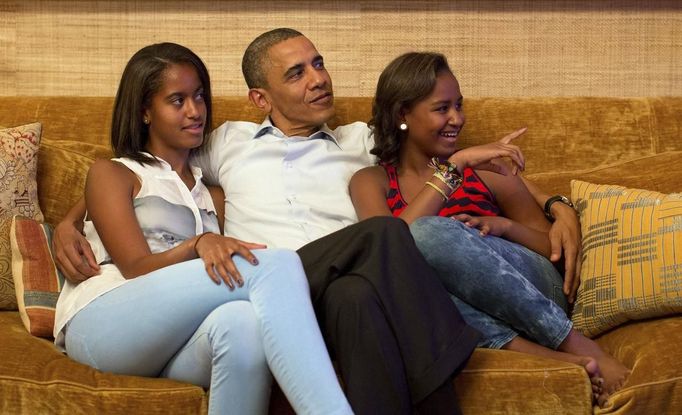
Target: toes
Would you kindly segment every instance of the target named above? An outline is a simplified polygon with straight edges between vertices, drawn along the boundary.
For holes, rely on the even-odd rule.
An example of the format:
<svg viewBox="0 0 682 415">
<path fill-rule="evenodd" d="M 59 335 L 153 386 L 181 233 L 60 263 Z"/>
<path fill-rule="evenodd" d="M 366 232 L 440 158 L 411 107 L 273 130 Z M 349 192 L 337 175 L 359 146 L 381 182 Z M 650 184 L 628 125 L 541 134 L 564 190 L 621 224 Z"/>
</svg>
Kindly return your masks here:
<svg viewBox="0 0 682 415">
<path fill-rule="evenodd" d="M 604 408 L 608 402 L 609 394 L 607 393 L 603 393 L 599 395 L 598 394 L 597 401 L 598 405 L 602 408 Z"/>
<path fill-rule="evenodd" d="M 598 385 L 593 383 L 592 386 L 592 392 L 597 394 L 601 394 L 603 391 L 602 387 Z"/>
</svg>

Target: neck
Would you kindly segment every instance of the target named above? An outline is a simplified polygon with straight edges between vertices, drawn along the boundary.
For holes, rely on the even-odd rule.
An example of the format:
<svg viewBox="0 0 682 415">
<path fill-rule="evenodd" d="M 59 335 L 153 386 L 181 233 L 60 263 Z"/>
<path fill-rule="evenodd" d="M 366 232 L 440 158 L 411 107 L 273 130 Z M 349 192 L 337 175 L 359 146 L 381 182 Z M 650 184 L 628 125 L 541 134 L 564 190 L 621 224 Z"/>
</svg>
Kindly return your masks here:
<svg viewBox="0 0 682 415">
<path fill-rule="evenodd" d="M 172 170 L 182 177 L 190 171 L 189 162 L 190 150 L 174 151 L 160 151 L 152 146 L 148 146 L 146 151 L 167 162 L 170 166 Z"/>
<path fill-rule="evenodd" d="M 270 119 L 271 123 L 281 131 L 288 137 L 298 136 L 303 137 L 308 137 L 321 129 L 321 125 L 314 126 L 297 124 L 292 123 L 285 119 L 278 119 L 270 114 Z"/>
<path fill-rule="evenodd" d="M 404 141 L 400 150 L 398 167 L 404 172 L 402 173 L 409 172 L 420 176 L 422 175 L 431 174 L 433 170 L 428 164 L 431 157 L 430 155 L 424 153 L 417 148 L 411 148 L 408 141 Z"/>
</svg>

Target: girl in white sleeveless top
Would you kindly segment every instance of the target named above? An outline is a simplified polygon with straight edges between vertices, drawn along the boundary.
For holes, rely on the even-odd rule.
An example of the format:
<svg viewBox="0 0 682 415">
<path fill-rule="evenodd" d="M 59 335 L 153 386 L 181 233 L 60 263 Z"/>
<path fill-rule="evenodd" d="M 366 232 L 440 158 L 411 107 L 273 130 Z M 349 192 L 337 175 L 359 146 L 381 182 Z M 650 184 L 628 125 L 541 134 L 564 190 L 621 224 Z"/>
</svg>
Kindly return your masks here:
<svg viewBox="0 0 682 415">
<path fill-rule="evenodd" d="M 88 215 L 84 230 L 100 266 L 101 274 L 76 285 L 67 281 L 58 301 L 54 332 L 56 344 L 75 360 L 101 370 L 130 375 L 169 377 L 210 388 L 209 413 L 267 414 L 272 373 L 297 413 L 340 414 L 353 413 L 339 386 L 311 305 L 308 285 L 299 258 L 293 251 L 261 249 L 266 247 L 221 236 L 223 192 L 207 189 L 201 181 L 201 170 L 188 164 L 190 153 L 201 145 L 211 124 L 210 80 L 204 64 L 191 50 L 173 43 L 150 45 L 135 53 L 124 70 L 117 95 L 112 123 L 112 143 L 117 159 L 97 161 L 88 173 L 85 201 Z"/>
</svg>

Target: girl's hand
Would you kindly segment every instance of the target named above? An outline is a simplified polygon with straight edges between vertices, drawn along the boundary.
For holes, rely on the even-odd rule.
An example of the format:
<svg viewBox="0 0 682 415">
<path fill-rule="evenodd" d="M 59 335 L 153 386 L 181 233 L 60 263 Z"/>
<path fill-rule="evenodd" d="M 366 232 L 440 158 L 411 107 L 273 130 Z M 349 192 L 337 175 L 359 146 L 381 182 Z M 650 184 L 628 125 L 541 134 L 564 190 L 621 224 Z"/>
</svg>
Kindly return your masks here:
<svg viewBox="0 0 682 415">
<path fill-rule="evenodd" d="M 458 214 L 451 217 L 465 224 L 466 226 L 478 229 L 481 236 L 489 235 L 500 236 L 504 236 L 505 232 L 509 229 L 512 224 L 511 220 L 507 218 L 498 216 L 473 216 L 466 214 Z"/>
<path fill-rule="evenodd" d="M 496 159 L 505 158 L 511 159 L 513 165 L 510 172 L 515 175 L 519 171 L 525 170 L 525 159 L 521 150 L 518 146 L 511 144 L 513 140 L 523 134 L 528 129 L 524 127 L 510 134 L 495 142 L 477 146 L 469 147 L 458 151 L 449 157 L 449 161 L 457 166 L 461 174 L 464 168 L 468 167 L 482 170 L 486 170 L 505 175 L 509 174 L 509 169 L 504 161 Z"/>
<path fill-rule="evenodd" d="M 194 249 L 199 257 L 203 259 L 207 273 L 216 284 L 220 284 L 221 279 L 232 290 L 236 285 L 241 287 L 244 282 L 243 278 L 234 263 L 232 256 L 236 254 L 241 256 L 254 265 L 258 265 L 258 260 L 250 250 L 266 248 L 266 245 L 247 242 L 213 233 L 208 233 L 197 236 L 195 242 Z"/>
</svg>

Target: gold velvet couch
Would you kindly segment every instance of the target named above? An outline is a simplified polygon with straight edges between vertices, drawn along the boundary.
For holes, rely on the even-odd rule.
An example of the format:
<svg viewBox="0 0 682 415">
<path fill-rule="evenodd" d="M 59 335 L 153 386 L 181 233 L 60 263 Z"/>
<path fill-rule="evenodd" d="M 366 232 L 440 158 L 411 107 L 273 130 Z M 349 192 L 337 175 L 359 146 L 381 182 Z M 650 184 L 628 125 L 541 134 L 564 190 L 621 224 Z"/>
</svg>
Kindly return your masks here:
<svg viewBox="0 0 682 415">
<path fill-rule="evenodd" d="M 526 175 L 549 193 L 570 194 L 569 182 L 572 178 L 669 192 L 682 191 L 682 97 L 658 98 L 484 98 L 468 99 L 465 106 L 468 122 L 462 141 L 466 144 L 489 142 L 523 126 L 529 131 L 517 142 L 524 150 L 527 160 Z M 623 388 L 612 396 L 606 408 L 592 407 L 590 383 L 582 367 L 507 351 L 476 350 L 455 384 L 465 414 L 558 414 L 619 413 L 643 414 L 682 413 L 682 317 L 672 316 L 623 325 L 599 337 L 596 341 L 633 370 Z M 199 414 L 207 411 L 207 395 L 202 388 L 169 380 L 112 375 L 94 370 L 71 360 L 57 351 L 49 340 L 33 337 L 24 329 L 17 311 L 0 311 L 0 414 L 81 413 Z M 47 222 L 56 223 L 81 194 L 88 165 L 97 157 L 109 157 L 108 140 L 112 98 L 46 97 L 0 97 L 0 125 L 7 127 L 38 121 L 44 124 L 38 162 L 38 186 L 40 204 Z M 216 125 L 227 119 L 260 121 L 262 116 L 242 98 L 216 97 L 214 107 L 214 118 Z M 337 98 L 337 114 L 332 124 L 369 119 L 371 102 L 370 98 Z M 270 413 L 286 413 L 291 411 L 280 393 L 274 393 Z"/>
</svg>

